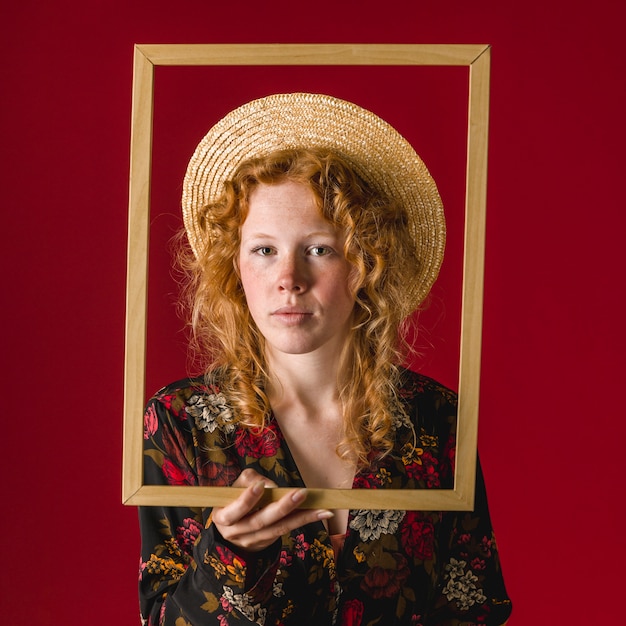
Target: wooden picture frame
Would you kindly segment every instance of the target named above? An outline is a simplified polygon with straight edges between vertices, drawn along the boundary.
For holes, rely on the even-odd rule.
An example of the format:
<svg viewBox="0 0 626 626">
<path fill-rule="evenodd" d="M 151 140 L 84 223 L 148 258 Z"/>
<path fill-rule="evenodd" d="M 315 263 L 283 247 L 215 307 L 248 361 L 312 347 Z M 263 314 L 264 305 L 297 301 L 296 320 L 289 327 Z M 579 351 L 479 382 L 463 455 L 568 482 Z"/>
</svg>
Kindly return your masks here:
<svg viewBox="0 0 626 626">
<path fill-rule="evenodd" d="M 490 49 L 488 45 L 268 44 L 171 45 L 135 45 L 134 65 L 130 172 L 124 399 L 124 447 L 122 500 L 125 505 L 222 506 L 235 499 L 242 489 L 228 487 L 154 486 L 143 484 L 143 417 L 145 394 L 150 197 L 152 154 L 154 66 L 260 66 L 284 65 L 321 66 L 392 65 L 467 66 L 469 70 L 464 252 L 458 393 L 459 397 L 455 480 L 453 489 L 389 490 L 338 490 L 310 489 L 305 506 L 312 508 L 391 509 L 410 510 L 472 510 L 474 505 L 481 353 L 489 102 Z M 267 489 L 266 500 L 275 500 L 288 490 Z"/>
</svg>

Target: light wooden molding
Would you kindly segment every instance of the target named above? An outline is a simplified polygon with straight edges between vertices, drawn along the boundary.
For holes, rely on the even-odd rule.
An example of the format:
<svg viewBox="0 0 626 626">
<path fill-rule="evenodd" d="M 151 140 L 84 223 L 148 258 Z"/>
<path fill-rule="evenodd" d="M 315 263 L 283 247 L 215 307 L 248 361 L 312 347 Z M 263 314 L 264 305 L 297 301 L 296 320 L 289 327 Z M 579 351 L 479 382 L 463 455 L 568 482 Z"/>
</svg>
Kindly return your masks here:
<svg viewBox="0 0 626 626">
<path fill-rule="evenodd" d="M 155 66 L 278 65 L 346 65 L 465 66 L 469 68 L 464 260 L 459 373 L 459 402 L 455 484 L 452 490 L 333 490 L 311 489 L 304 507 L 319 508 L 435 510 L 472 510 L 474 504 L 481 356 L 489 104 L 490 49 L 488 45 L 336 44 L 227 44 L 135 45 L 130 166 L 124 398 L 124 446 L 122 502 L 129 505 L 221 506 L 236 498 L 241 489 L 227 487 L 153 486 L 143 484 L 143 417 L 145 394 L 148 262 L 154 73 Z M 268 489 L 266 496 L 267 501 L 279 498 L 286 489 Z"/>
</svg>

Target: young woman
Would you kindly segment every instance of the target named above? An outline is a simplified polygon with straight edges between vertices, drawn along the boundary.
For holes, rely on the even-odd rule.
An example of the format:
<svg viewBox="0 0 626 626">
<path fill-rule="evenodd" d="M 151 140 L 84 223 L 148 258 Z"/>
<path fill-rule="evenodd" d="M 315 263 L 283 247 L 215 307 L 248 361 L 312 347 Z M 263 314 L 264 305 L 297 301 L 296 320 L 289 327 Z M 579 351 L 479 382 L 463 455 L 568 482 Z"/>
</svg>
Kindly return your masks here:
<svg viewBox="0 0 626 626">
<path fill-rule="evenodd" d="M 451 488 L 454 474 L 455 394 L 435 382 L 400 367 L 402 322 L 428 293 L 442 260 L 445 231 L 440 197 L 423 163 L 404 139 L 372 113 L 335 98 L 309 94 L 284 94 L 255 101 L 229 114 L 203 139 L 188 168 L 183 201 L 186 229 L 193 254 L 188 261 L 191 318 L 195 339 L 207 361 L 206 375 L 168 385 L 151 399 L 145 413 L 145 481 L 154 484 L 245 486 L 241 496 L 225 507 L 197 509 L 150 507 L 141 508 L 142 550 L 140 589 L 142 616 L 146 624 L 286 625 L 503 624 L 512 610 L 502 578 L 479 467 L 475 511 L 466 513 L 303 509 L 307 488 Z M 294 487 L 277 502 L 260 505 L 265 486 Z"/>
</svg>

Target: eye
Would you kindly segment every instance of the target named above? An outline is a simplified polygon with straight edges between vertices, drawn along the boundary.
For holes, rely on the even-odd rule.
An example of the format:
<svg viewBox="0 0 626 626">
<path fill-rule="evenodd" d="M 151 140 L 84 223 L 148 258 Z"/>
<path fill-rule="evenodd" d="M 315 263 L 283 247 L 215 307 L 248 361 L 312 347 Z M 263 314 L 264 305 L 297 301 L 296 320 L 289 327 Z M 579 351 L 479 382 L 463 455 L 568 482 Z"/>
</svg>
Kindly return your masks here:
<svg viewBox="0 0 626 626">
<path fill-rule="evenodd" d="M 274 251 L 272 247 L 268 246 L 260 246 L 253 249 L 253 253 L 255 253 L 261 256 L 268 256 L 272 255 Z"/>
<path fill-rule="evenodd" d="M 318 245 L 320 246 L 313 246 L 309 249 L 309 253 L 313 256 L 319 257 L 324 256 L 331 254 L 332 250 L 326 246 Z"/>
</svg>

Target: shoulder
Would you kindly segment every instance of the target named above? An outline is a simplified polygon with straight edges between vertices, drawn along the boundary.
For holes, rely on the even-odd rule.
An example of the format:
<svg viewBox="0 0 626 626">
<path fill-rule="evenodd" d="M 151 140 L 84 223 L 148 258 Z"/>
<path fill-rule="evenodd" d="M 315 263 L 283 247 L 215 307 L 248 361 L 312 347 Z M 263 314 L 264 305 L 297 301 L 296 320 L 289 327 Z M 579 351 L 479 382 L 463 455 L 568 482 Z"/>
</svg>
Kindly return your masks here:
<svg viewBox="0 0 626 626">
<path fill-rule="evenodd" d="M 457 404 L 457 394 L 452 390 L 433 379 L 408 369 L 404 368 L 399 368 L 399 376 L 397 386 L 397 391 L 398 397 L 401 401 L 410 402 L 430 402 L 437 406 L 449 405 L 456 408 Z"/>
<path fill-rule="evenodd" d="M 397 391 L 397 397 L 418 435 L 422 435 L 434 438 L 441 443 L 447 442 L 452 446 L 456 431 L 457 409 L 457 394 L 450 389 L 431 378 L 407 369 L 401 369 Z"/>
<path fill-rule="evenodd" d="M 227 433 L 233 432 L 235 425 L 234 414 L 229 402 L 222 390 L 218 378 L 214 376 L 209 377 L 185 378 L 167 385 L 154 394 L 148 403 L 148 412 L 154 409 L 156 415 L 168 416 L 167 420 L 179 423 L 188 422 L 190 429 L 210 433 L 216 430 L 223 430 Z"/>
<path fill-rule="evenodd" d="M 160 405 L 177 416 L 184 411 L 188 412 L 190 407 L 197 407 L 212 403 L 227 404 L 226 400 L 221 391 L 221 387 L 216 377 L 195 377 L 180 379 L 161 388 L 149 399 L 148 404 Z"/>
<path fill-rule="evenodd" d="M 171 383 L 158 390 L 149 400 L 147 405 L 160 405 L 178 415 L 185 408 L 188 403 L 189 399 L 195 395 L 203 395 L 207 393 L 207 386 L 205 382 L 202 378 L 184 378 Z"/>
</svg>

